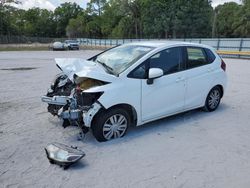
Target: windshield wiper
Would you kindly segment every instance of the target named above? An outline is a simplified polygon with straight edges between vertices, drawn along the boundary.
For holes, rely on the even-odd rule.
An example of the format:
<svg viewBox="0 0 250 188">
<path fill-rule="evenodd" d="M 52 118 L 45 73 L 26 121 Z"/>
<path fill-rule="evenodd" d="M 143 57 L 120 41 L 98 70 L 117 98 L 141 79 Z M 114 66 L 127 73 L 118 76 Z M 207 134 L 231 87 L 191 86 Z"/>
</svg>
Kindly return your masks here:
<svg viewBox="0 0 250 188">
<path fill-rule="evenodd" d="M 100 64 L 107 70 L 111 73 L 114 74 L 114 72 L 113 68 L 98 60 L 95 60 Z"/>
</svg>

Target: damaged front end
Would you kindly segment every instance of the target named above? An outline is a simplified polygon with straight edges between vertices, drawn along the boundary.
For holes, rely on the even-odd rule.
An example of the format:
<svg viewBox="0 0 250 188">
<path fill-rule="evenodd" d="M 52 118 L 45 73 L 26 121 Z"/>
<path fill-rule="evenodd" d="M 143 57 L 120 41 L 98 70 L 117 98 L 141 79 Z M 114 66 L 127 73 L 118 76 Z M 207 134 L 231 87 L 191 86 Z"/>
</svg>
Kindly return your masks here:
<svg viewBox="0 0 250 188">
<path fill-rule="evenodd" d="M 56 75 L 55 79 L 52 82 L 50 88 L 49 88 L 47 93 L 46 96 L 42 97 L 43 98 L 43 102 L 50 101 L 52 97 L 57 96 L 63 96 L 61 100 L 65 101 L 64 96 L 70 96 L 72 91 L 75 87 L 76 86 L 75 83 L 70 80 L 66 74 L 62 73 L 61 73 L 57 75 Z M 58 114 L 58 110 L 65 105 L 63 101 L 61 105 L 60 102 L 55 102 L 57 103 L 50 102 L 52 103 L 48 103 L 48 112 L 50 112 L 54 116 Z M 55 100 L 57 99 L 52 99 Z M 46 98 L 47 96 L 47 100 Z"/>
<path fill-rule="evenodd" d="M 87 132 L 95 115 L 102 107 L 98 100 L 104 92 L 94 92 L 96 93 L 84 92 L 91 88 L 108 84 L 108 82 L 106 82 L 90 78 L 80 78 L 75 75 L 74 83 L 67 85 L 66 81 L 64 86 L 60 85 L 61 89 L 55 87 L 59 87 L 59 84 L 54 84 L 54 91 L 62 91 L 60 92 L 48 92 L 47 96 L 42 96 L 42 101 L 48 104 L 48 110 L 51 114 L 56 115 L 64 120 L 63 123 L 63 127 L 66 127 L 70 125 L 74 125 L 78 126 L 82 129 L 83 133 Z M 72 90 L 69 92 L 70 88 Z"/>
</svg>

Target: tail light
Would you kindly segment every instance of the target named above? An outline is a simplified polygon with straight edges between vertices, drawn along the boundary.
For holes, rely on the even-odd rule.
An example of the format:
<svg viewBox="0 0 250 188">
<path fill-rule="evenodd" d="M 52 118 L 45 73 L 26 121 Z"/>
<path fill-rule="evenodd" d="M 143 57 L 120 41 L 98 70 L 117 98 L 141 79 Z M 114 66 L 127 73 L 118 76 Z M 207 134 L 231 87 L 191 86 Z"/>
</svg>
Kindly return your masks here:
<svg viewBox="0 0 250 188">
<path fill-rule="evenodd" d="M 225 72 L 226 70 L 226 64 L 221 58 L 221 67 Z"/>
</svg>

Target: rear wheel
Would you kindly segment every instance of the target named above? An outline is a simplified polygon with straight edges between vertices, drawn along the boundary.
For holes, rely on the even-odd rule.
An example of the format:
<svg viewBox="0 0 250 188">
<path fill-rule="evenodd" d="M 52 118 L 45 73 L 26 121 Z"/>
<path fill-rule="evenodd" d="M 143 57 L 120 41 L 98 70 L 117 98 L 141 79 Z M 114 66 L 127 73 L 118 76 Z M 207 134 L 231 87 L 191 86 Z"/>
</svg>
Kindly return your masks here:
<svg viewBox="0 0 250 188">
<path fill-rule="evenodd" d="M 127 111 L 121 108 L 114 108 L 107 111 L 102 111 L 95 119 L 92 124 L 92 130 L 94 135 L 97 140 L 101 142 L 106 141 L 117 138 L 123 137 L 126 133 L 131 121 L 130 119 L 131 119 Z"/>
<path fill-rule="evenodd" d="M 216 86 L 215 87 L 211 89 L 206 99 L 205 105 L 203 109 L 206 111 L 211 112 L 217 109 L 220 103 L 221 98 L 222 96 L 222 92 L 220 88 L 221 87 Z"/>
</svg>

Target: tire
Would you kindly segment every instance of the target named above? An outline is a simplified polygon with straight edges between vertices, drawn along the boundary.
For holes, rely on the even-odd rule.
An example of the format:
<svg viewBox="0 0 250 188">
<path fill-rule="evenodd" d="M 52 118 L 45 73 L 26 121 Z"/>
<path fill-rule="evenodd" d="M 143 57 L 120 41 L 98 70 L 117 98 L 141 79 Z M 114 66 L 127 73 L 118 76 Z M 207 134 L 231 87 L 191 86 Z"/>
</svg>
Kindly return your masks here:
<svg viewBox="0 0 250 188">
<path fill-rule="evenodd" d="M 102 111 L 99 113 L 97 115 L 94 119 L 91 126 L 93 134 L 98 141 L 100 142 L 104 142 L 112 139 L 117 138 L 123 137 L 126 133 L 128 128 L 131 123 L 131 119 L 129 113 L 125 110 L 121 108 L 113 108 L 107 111 Z"/>
<path fill-rule="evenodd" d="M 204 111 L 210 112 L 215 111 L 218 107 L 220 103 L 222 96 L 222 92 L 220 88 L 221 87 L 216 86 L 215 87 L 211 89 L 207 96 L 206 100 L 205 105 L 203 108 Z"/>
</svg>

